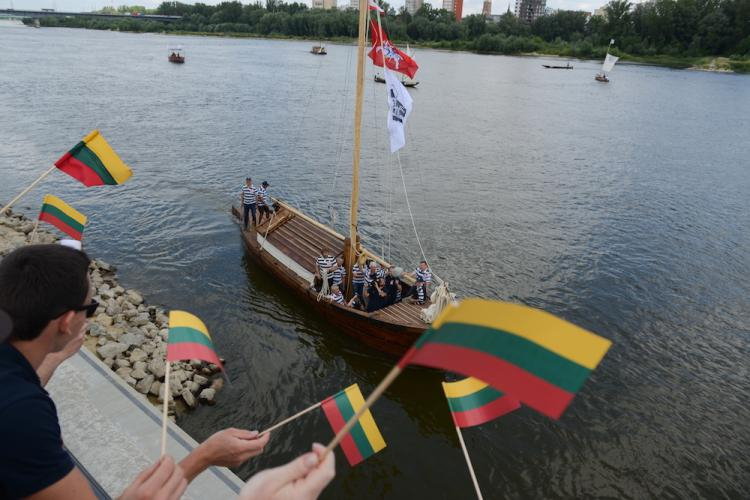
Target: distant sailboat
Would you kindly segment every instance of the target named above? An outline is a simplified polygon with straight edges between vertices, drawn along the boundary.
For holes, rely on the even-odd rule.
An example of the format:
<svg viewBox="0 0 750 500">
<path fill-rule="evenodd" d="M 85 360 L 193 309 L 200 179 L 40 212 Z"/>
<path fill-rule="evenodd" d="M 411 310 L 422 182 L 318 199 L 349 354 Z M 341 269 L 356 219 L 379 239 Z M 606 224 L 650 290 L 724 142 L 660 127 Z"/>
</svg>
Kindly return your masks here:
<svg viewBox="0 0 750 500">
<path fill-rule="evenodd" d="M 595 80 L 606 83 L 610 81 L 609 80 L 606 73 L 611 72 L 619 58 L 610 54 L 608 49 L 607 53 L 603 63 L 601 72 L 595 76 Z M 610 42 L 610 47 L 614 42 L 614 38 Z"/>
</svg>

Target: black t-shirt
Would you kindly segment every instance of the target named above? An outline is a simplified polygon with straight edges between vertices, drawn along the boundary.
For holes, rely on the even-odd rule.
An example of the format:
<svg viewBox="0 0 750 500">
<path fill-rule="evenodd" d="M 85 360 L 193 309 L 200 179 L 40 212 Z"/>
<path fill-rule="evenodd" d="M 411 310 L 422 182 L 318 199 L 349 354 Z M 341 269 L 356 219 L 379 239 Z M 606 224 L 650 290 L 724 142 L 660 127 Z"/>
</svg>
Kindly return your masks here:
<svg viewBox="0 0 750 500">
<path fill-rule="evenodd" d="M 64 449 L 55 405 L 44 388 L 33 368 L 22 354 L 9 344 L 0 342 L 0 498 L 15 498 L 28 496 L 56 483 L 70 473 L 74 466 L 72 459 Z"/>
</svg>

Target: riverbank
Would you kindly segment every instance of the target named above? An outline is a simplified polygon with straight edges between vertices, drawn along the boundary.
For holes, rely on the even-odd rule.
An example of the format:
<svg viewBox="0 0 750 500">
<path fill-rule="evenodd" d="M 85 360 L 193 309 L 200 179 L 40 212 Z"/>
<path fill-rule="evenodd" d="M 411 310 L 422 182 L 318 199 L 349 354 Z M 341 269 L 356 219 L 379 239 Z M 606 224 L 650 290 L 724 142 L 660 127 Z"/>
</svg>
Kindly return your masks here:
<svg viewBox="0 0 750 500">
<path fill-rule="evenodd" d="M 94 290 L 93 298 L 101 304 L 97 315 L 91 318 L 83 345 L 98 357 L 126 383 L 145 396 L 156 406 L 161 407 L 164 400 L 165 360 L 168 332 L 168 315 L 162 307 L 148 304 L 142 295 L 136 290 L 127 290 L 119 284 L 115 267 L 101 260 L 93 259 L 90 270 L 90 280 Z M 195 360 L 171 363 L 170 392 L 172 397 L 169 412 L 172 419 L 188 408 L 194 408 L 200 403 L 215 405 L 216 394 L 224 384 L 218 366 Z M 23 215 L 12 213 L 0 217 L 0 259 L 15 249 L 29 243 L 35 224 Z M 49 232 L 37 230 L 35 243 L 55 243 L 58 238 Z"/>
<path fill-rule="evenodd" d="M 602 60 L 607 52 L 607 46 L 593 46 L 588 42 L 546 42 L 537 37 L 523 36 L 484 35 L 474 40 L 454 40 L 409 42 L 412 47 L 491 55 L 528 56 L 559 57 L 568 59 L 587 60 Z M 618 56 L 624 62 L 680 69 L 686 69 L 726 73 L 750 73 L 750 59 L 746 58 L 678 56 L 663 54 L 645 55 L 635 55 L 615 50 L 613 54 Z M 53 18 L 44 18 L 41 26 L 105 30 L 136 33 L 150 32 L 156 34 L 184 36 L 220 37 L 280 40 L 314 41 L 308 36 L 301 36 L 272 33 L 266 34 L 250 32 L 226 31 L 200 31 L 178 30 L 167 31 L 139 30 L 138 23 L 115 26 L 102 22 L 89 25 L 79 25 L 85 21 L 76 18 L 52 21 Z M 337 36 L 322 40 L 330 44 L 352 45 L 356 43 L 356 38 Z M 406 42 L 394 38 L 394 43 L 403 47 Z"/>
</svg>

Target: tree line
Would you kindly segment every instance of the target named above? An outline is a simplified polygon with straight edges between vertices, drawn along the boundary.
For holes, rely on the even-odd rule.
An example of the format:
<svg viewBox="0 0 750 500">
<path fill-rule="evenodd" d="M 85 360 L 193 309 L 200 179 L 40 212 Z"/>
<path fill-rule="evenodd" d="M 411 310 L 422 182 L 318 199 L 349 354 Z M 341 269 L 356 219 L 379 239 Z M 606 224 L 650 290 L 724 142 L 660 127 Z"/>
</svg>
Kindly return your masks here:
<svg viewBox="0 0 750 500">
<path fill-rule="evenodd" d="M 604 16 L 591 16 L 586 12 L 560 11 L 539 18 L 529 25 L 508 12 L 491 21 L 480 15 L 470 15 L 457 22 L 452 13 L 426 3 L 412 16 L 402 7 L 397 11 L 385 2 L 380 2 L 387 14 L 383 21 L 390 38 L 400 43 L 411 42 L 441 48 L 508 54 L 539 52 L 579 57 L 601 57 L 607 49 L 610 40 L 615 38 L 614 52 L 646 57 L 662 55 L 676 57 L 724 56 L 739 60 L 750 61 L 750 0 L 653 0 L 635 5 L 628 0 L 612 0 L 604 9 Z M 266 0 L 266 3 L 243 4 L 237 1 L 227 1 L 214 5 L 165 2 L 149 13 L 182 16 L 181 22 L 167 23 L 127 19 L 109 20 L 82 18 L 43 18 L 42 25 L 130 31 L 223 33 L 332 39 L 357 37 L 357 10 L 333 10 L 311 9 L 304 3 Z M 121 6 L 117 11 L 146 13 L 138 6 Z"/>
</svg>

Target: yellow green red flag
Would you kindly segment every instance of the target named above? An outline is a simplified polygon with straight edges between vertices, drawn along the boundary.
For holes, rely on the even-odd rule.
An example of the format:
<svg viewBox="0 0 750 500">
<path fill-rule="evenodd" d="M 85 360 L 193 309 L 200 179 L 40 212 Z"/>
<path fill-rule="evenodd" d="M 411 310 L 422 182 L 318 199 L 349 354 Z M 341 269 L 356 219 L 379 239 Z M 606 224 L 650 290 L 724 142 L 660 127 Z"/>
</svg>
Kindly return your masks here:
<svg viewBox="0 0 750 500">
<path fill-rule="evenodd" d="M 78 180 L 88 187 L 102 185 L 117 185 L 123 183 L 132 176 L 132 171 L 119 157 L 103 137 L 98 130 L 94 130 L 59 159 L 55 164 L 59 169 Z"/>
<path fill-rule="evenodd" d="M 200 360 L 212 363 L 223 369 L 223 366 L 215 351 L 211 337 L 205 325 L 198 317 L 183 311 L 169 311 L 169 328 L 166 361 L 194 360 Z"/>
<path fill-rule="evenodd" d="M 369 410 L 367 410 L 343 439 L 340 445 L 350 465 L 354 466 L 387 446 Z M 337 394 L 330 397 L 322 402 L 322 408 L 335 434 L 345 426 L 347 421 L 351 419 L 364 405 L 365 401 L 357 384 L 353 384 Z"/>
<path fill-rule="evenodd" d="M 49 223 L 68 235 L 72 238 L 80 241 L 88 218 L 82 214 L 59 198 L 49 194 L 44 197 L 42 206 L 39 216 L 39 220 Z"/>
</svg>

